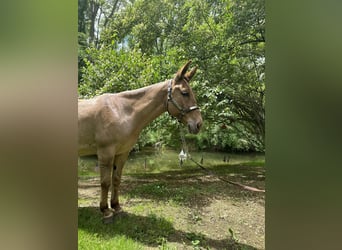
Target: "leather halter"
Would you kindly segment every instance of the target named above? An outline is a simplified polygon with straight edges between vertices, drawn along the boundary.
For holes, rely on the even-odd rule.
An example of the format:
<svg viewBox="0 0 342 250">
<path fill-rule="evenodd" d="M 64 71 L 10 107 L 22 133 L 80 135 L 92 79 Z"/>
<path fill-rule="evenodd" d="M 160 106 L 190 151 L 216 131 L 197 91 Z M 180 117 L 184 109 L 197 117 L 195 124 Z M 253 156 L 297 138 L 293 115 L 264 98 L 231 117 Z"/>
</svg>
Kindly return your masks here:
<svg viewBox="0 0 342 250">
<path fill-rule="evenodd" d="M 195 105 L 196 106 L 191 106 L 187 108 L 186 109 L 181 107 L 172 97 L 172 80 L 168 80 L 168 89 L 166 107 L 168 112 L 170 116 L 177 118 L 180 122 L 183 117 L 183 116 L 192 111 L 199 109 L 199 107 Z M 169 111 L 168 107 L 168 103 L 171 102 L 180 112 L 180 117 L 178 117 L 179 115 L 177 117 L 172 115 Z M 188 82 L 184 77 L 184 79 L 188 84 Z"/>
</svg>

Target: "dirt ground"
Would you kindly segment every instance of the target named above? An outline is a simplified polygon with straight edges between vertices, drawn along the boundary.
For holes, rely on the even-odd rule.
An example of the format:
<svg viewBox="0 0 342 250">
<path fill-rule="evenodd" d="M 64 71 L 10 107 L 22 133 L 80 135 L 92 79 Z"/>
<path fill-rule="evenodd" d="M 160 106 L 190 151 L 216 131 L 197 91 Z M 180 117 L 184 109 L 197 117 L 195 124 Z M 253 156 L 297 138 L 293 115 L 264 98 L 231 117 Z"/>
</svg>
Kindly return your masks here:
<svg viewBox="0 0 342 250">
<path fill-rule="evenodd" d="M 182 177 L 181 175 L 161 175 L 156 177 L 146 176 L 146 178 L 142 177 L 123 176 L 122 180 L 121 189 L 122 198 L 121 203 L 123 209 L 129 213 L 136 213 L 135 206 L 140 205 L 158 212 L 158 216 L 172 218 L 172 223 L 175 233 L 171 233 L 167 240 L 171 245 L 177 249 L 237 249 L 241 250 L 256 249 L 265 249 L 265 194 L 243 190 L 239 187 L 224 183 L 214 176 L 205 175 L 199 175 Z M 175 205 L 169 204 L 166 197 L 173 197 L 166 195 L 165 199 L 147 194 L 125 196 L 142 185 L 157 183 L 164 183 L 168 191 L 179 190 L 179 187 L 184 187 L 184 190 L 189 190 L 195 192 L 193 196 L 186 196 L 186 202 Z M 100 194 L 99 177 L 80 180 L 78 185 L 79 207 L 98 206 Z M 245 184 L 260 188 L 265 188 L 265 181 L 264 168 L 259 168 L 258 171 L 253 170 L 253 173 L 227 176 L 233 181 L 239 181 Z M 194 239 L 199 239 L 206 244 L 195 247 Z M 159 249 L 157 248 L 149 247 L 146 249 Z M 140 213 L 149 213 L 145 210 Z M 187 187 L 191 187 L 193 189 L 185 189 Z"/>
</svg>

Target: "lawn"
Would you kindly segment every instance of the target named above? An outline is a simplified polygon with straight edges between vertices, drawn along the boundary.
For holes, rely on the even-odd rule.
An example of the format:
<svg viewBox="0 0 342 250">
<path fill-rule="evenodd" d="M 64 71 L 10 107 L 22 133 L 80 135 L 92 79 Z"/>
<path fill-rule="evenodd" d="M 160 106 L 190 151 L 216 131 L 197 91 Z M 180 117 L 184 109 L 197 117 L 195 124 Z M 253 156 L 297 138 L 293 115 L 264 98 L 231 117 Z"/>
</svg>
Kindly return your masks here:
<svg viewBox="0 0 342 250">
<path fill-rule="evenodd" d="M 113 224 L 103 224 L 98 206 L 100 189 L 98 173 L 96 167 L 96 158 L 84 158 L 79 160 L 78 241 L 79 249 L 239 249 L 243 250 L 252 249 L 264 249 L 265 231 L 264 221 L 265 203 L 265 194 L 247 191 L 219 180 L 216 176 L 209 175 L 196 167 L 194 163 L 187 161 L 180 168 L 178 160 L 178 152 L 168 150 L 158 154 L 152 151 L 140 152 L 131 155 L 124 169 L 121 187 L 120 199 L 124 212 L 115 216 Z M 265 177 L 264 156 L 246 154 L 240 155 L 203 152 L 192 153 L 192 157 L 198 161 L 203 157 L 203 164 L 219 176 L 248 185 L 265 189 Z M 223 162 L 224 158 L 229 158 L 228 162 Z"/>
</svg>

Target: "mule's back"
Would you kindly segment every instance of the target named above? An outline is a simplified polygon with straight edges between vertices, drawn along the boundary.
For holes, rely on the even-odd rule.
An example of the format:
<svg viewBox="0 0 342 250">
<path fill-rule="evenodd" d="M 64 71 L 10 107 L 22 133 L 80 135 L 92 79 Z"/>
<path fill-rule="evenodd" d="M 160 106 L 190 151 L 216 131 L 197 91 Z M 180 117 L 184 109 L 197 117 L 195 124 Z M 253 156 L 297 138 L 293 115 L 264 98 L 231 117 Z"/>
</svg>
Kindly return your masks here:
<svg viewBox="0 0 342 250">
<path fill-rule="evenodd" d="M 97 152 L 97 147 L 103 145 L 113 145 L 122 140 L 124 135 L 128 135 L 125 132 L 129 126 L 127 119 L 127 109 L 131 109 L 131 105 L 125 105 L 126 102 L 123 98 L 121 93 L 117 94 L 104 94 L 92 99 L 82 100 L 78 100 L 78 134 L 79 156 L 90 155 L 95 155 Z"/>
</svg>

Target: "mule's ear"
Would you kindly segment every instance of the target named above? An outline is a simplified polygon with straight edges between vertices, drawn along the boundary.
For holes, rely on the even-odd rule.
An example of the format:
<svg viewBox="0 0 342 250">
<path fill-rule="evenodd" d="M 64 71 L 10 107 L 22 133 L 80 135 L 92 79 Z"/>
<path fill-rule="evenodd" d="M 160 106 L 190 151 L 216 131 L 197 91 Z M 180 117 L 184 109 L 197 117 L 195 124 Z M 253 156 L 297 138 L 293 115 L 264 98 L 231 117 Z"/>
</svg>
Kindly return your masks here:
<svg viewBox="0 0 342 250">
<path fill-rule="evenodd" d="M 176 81 L 183 79 L 184 76 L 189 67 L 189 66 L 192 61 L 190 59 L 186 64 L 179 69 L 176 75 Z"/>
<path fill-rule="evenodd" d="M 197 66 L 193 67 L 190 71 L 185 74 L 185 78 L 189 81 L 190 81 L 196 72 L 197 68 Z"/>
</svg>

